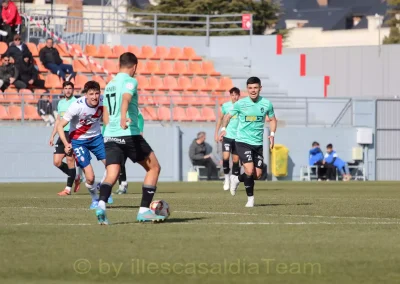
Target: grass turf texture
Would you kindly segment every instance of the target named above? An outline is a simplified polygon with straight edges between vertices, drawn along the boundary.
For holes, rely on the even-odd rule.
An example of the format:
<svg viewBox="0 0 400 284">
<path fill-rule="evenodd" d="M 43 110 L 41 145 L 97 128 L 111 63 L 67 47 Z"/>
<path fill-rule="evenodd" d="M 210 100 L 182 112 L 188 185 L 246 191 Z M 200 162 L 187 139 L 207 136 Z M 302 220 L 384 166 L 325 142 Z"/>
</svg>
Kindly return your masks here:
<svg viewBox="0 0 400 284">
<path fill-rule="evenodd" d="M 89 211 L 90 198 L 85 188 L 73 196 L 59 197 L 55 194 L 62 189 L 63 184 L 0 184 L 0 283 L 398 283 L 400 279 L 400 244 L 399 240 L 400 214 L 398 210 L 400 203 L 400 183 L 377 183 L 371 182 L 333 183 L 257 182 L 255 194 L 256 208 L 244 208 L 247 199 L 242 183 L 235 197 L 222 190 L 222 183 L 160 183 L 155 198 L 166 200 L 171 206 L 172 214 L 168 220 L 161 224 L 140 224 L 135 222 L 141 195 L 141 184 L 130 183 L 128 195 L 114 195 L 114 203 L 107 212 L 111 226 L 98 226 L 94 211 Z"/>
</svg>

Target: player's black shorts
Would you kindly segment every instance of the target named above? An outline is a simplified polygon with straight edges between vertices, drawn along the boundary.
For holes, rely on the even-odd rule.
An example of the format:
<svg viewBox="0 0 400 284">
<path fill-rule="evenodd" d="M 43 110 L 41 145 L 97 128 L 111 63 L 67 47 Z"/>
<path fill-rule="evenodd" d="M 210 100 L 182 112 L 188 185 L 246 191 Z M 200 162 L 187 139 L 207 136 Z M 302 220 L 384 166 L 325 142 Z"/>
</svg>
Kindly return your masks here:
<svg viewBox="0 0 400 284">
<path fill-rule="evenodd" d="M 66 154 L 64 150 L 65 146 L 61 140 L 62 139 L 58 138 L 57 142 L 56 142 L 54 150 L 54 154 Z M 69 133 L 70 132 L 66 131 L 64 133 L 66 137 L 68 142 L 71 142 L 69 137 Z M 72 150 L 71 153 L 68 155 L 66 156 L 71 156 L 72 154 Z"/>
<path fill-rule="evenodd" d="M 237 155 L 236 144 L 234 139 L 230 139 L 230 138 L 223 137 L 222 146 L 222 151 L 225 152 L 229 152 L 235 155 Z"/>
<path fill-rule="evenodd" d="M 134 136 L 110 137 L 105 137 L 104 139 L 106 155 L 106 166 L 113 164 L 124 164 L 128 157 L 134 163 L 142 161 L 146 159 L 153 151 L 151 147 L 141 135 L 132 135 Z"/>
<path fill-rule="evenodd" d="M 255 167 L 262 169 L 263 167 L 263 147 L 262 145 L 258 146 L 250 145 L 246 143 L 238 142 L 236 142 L 236 148 L 239 158 L 243 164 L 251 162 L 253 162 Z"/>
</svg>

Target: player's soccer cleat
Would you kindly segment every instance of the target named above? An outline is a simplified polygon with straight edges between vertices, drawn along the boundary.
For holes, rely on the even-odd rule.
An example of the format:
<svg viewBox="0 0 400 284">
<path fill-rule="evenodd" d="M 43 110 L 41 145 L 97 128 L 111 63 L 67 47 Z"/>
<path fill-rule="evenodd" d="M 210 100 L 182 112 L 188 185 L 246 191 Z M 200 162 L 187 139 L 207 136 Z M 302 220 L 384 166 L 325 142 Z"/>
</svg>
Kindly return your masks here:
<svg viewBox="0 0 400 284">
<path fill-rule="evenodd" d="M 60 196 L 66 196 L 71 195 L 71 192 L 69 190 L 65 189 L 57 194 Z"/>
<path fill-rule="evenodd" d="M 96 215 L 98 220 L 98 223 L 101 225 L 108 225 L 109 223 L 106 215 L 106 211 L 101 209 L 97 209 L 96 211 Z"/>
<path fill-rule="evenodd" d="M 147 211 L 142 213 L 138 213 L 137 217 L 137 221 L 142 222 L 160 222 L 164 221 L 166 217 L 165 216 L 161 216 L 157 215 L 150 210 L 150 209 Z"/>
<path fill-rule="evenodd" d="M 112 194 L 111 194 L 108 199 L 107 203 L 110 204 L 114 203 L 113 202 Z"/>
<path fill-rule="evenodd" d="M 74 192 L 78 192 L 80 188 L 81 180 L 81 179 L 80 175 L 78 175 L 75 180 Z"/>
<path fill-rule="evenodd" d="M 98 201 L 92 201 L 92 202 L 89 208 L 90 209 L 92 210 L 97 208 L 98 206 Z"/>
<path fill-rule="evenodd" d="M 245 206 L 246 207 L 254 207 L 254 196 L 250 197 L 248 197 L 248 201 Z"/>
<path fill-rule="evenodd" d="M 127 185 L 125 186 L 121 184 L 116 192 L 116 194 L 126 194 L 127 192 Z"/>
<path fill-rule="evenodd" d="M 237 188 L 238 188 L 240 182 L 238 178 L 239 177 L 235 175 L 231 175 L 230 180 L 230 191 L 232 196 L 235 196 Z"/>
<path fill-rule="evenodd" d="M 227 191 L 230 189 L 230 179 L 229 177 L 225 177 L 223 188 L 226 192 Z"/>
</svg>

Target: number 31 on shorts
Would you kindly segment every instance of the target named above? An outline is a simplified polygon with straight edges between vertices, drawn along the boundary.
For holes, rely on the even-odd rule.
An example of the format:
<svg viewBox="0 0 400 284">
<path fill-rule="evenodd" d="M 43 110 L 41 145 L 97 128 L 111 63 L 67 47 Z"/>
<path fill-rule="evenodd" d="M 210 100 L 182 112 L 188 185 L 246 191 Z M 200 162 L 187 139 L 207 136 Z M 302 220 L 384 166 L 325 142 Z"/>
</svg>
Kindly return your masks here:
<svg viewBox="0 0 400 284">
<path fill-rule="evenodd" d="M 79 157 L 85 153 L 82 147 L 77 147 L 79 148 L 75 148 L 74 150 L 77 157 Z"/>
</svg>

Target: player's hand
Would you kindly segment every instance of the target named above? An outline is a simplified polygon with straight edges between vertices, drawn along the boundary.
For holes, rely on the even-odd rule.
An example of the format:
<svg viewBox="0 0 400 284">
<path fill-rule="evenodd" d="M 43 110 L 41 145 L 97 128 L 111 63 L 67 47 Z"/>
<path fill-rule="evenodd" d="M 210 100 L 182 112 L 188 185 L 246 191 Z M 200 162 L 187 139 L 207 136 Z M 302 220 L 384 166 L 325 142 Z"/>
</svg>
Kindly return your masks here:
<svg viewBox="0 0 400 284">
<path fill-rule="evenodd" d="M 222 132 L 221 130 L 219 137 L 219 141 L 223 141 L 223 137 L 226 135 L 226 131 L 224 129 Z"/>
<path fill-rule="evenodd" d="M 270 141 L 270 149 L 273 149 L 274 145 L 274 136 L 270 136 L 268 137 Z"/>
<path fill-rule="evenodd" d="M 54 141 L 54 137 L 52 136 L 49 141 L 49 144 L 52 148 L 54 146 L 54 142 L 52 141 Z"/>
<path fill-rule="evenodd" d="M 71 144 L 67 144 L 67 146 L 65 146 L 64 150 L 67 155 L 69 155 L 71 153 L 72 149 L 72 145 Z"/>
<path fill-rule="evenodd" d="M 131 120 L 130 118 L 121 118 L 120 124 L 121 128 L 125 130 L 126 129 L 128 128 L 128 124 L 132 121 Z"/>
<path fill-rule="evenodd" d="M 217 135 L 216 133 L 214 138 L 216 143 L 220 142 L 220 138 L 218 134 Z"/>
<path fill-rule="evenodd" d="M 207 159 L 211 157 L 210 153 L 209 155 L 205 155 L 204 158 L 205 159 Z"/>
</svg>

